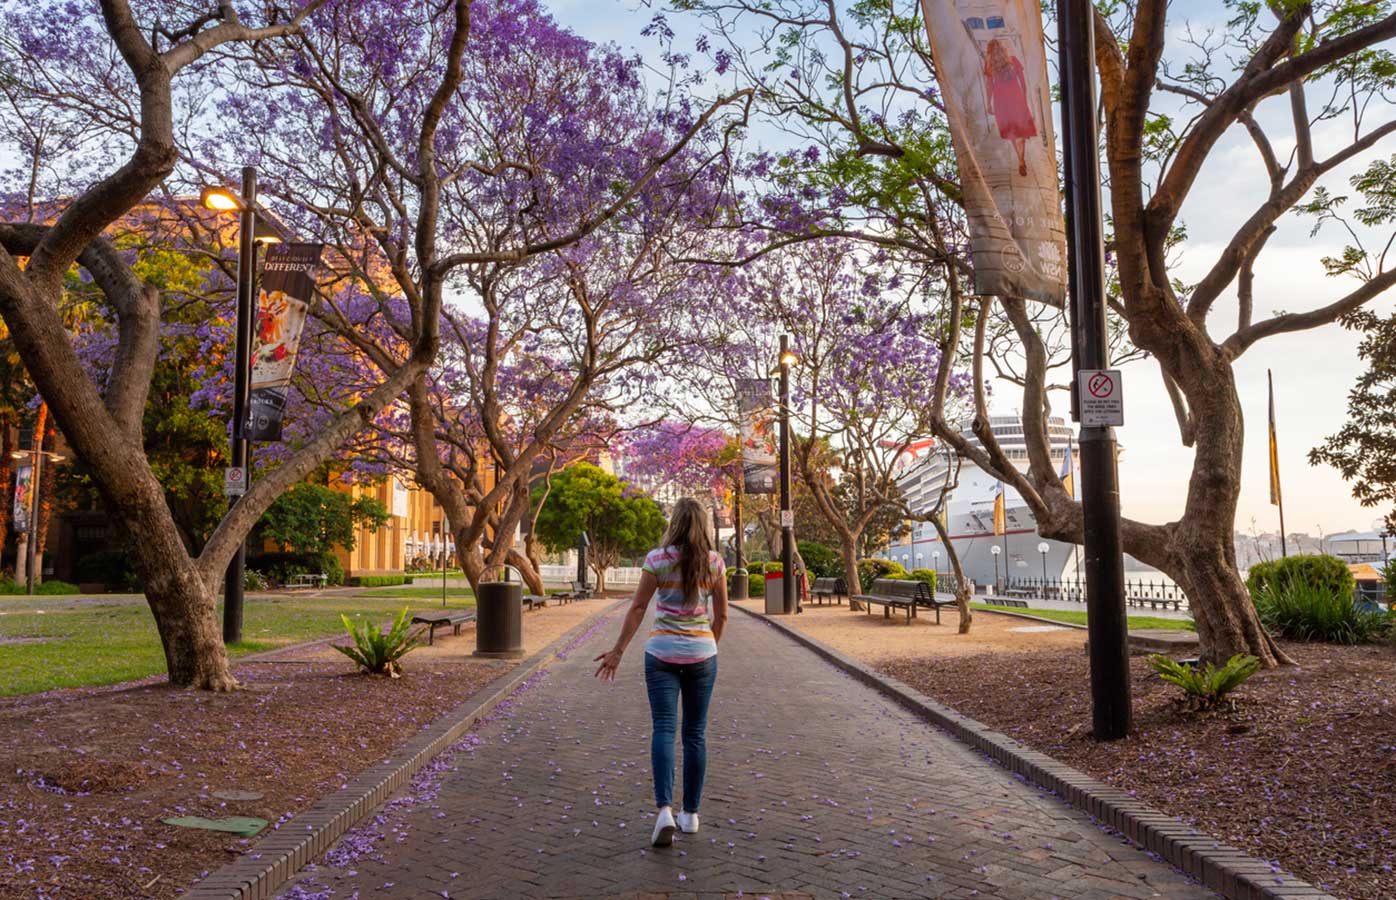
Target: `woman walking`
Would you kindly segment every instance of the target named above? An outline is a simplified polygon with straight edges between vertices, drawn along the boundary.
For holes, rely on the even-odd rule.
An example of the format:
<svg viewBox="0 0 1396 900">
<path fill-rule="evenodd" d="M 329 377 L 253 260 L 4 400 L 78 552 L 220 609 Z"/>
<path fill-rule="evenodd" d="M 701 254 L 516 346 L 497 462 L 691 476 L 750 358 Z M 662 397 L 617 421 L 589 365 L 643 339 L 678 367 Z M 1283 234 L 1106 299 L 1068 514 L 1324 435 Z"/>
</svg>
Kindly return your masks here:
<svg viewBox="0 0 1396 900">
<path fill-rule="evenodd" d="M 645 674 L 652 719 L 651 760 L 658 813 L 652 837 L 653 847 L 671 846 L 676 828 L 691 835 L 699 830 L 698 813 L 706 765 L 705 729 L 709 702 L 717 674 L 717 651 L 728 617 L 724 562 L 712 549 L 707 514 L 698 502 L 687 497 L 676 504 L 662 544 L 647 555 L 638 588 L 614 649 L 595 658 L 601 663 L 595 675 L 604 681 L 613 681 L 625 649 L 640 628 L 652 597 L 657 597 L 656 616 L 645 649 Z M 682 705 L 683 776 L 682 808 L 676 817 L 671 807 L 678 709 Z"/>
</svg>

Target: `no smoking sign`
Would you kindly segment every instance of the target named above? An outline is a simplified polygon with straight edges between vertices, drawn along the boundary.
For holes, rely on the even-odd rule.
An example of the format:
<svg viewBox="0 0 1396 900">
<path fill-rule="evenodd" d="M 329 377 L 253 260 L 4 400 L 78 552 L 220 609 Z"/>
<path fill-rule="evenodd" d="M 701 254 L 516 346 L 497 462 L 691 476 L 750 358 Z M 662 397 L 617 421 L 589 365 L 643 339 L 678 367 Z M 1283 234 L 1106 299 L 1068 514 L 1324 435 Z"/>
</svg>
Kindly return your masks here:
<svg viewBox="0 0 1396 900">
<path fill-rule="evenodd" d="M 1080 370 L 1078 377 L 1078 401 L 1081 425 L 1087 427 L 1120 426 L 1124 425 L 1121 376 L 1119 370 Z"/>
</svg>

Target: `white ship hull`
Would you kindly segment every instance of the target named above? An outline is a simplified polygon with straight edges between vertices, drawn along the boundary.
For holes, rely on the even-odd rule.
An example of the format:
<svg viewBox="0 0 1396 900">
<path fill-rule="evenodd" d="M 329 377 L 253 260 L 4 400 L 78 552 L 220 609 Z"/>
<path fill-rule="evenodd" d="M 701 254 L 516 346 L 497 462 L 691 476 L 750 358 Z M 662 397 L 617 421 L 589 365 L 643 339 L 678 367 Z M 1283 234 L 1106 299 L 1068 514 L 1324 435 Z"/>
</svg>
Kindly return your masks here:
<svg viewBox="0 0 1396 900">
<path fill-rule="evenodd" d="M 1079 566 L 1084 564 L 1076 545 L 1040 537 L 1032 512 L 1013 488 L 1004 488 L 1006 534 L 994 535 L 994 505 L 1001 486 L 997 478 L 965 460 L 946 502 L 946 529 L 965 576 L 977 585 L 992 586 L 1004 580 L 1077 579 Z M 946 480 L 944 455 L 928 442 L 919 454 L 908 461 L 898 482 L 912 509 L 933 510 Z M 933 525 L 918 522 L 911 533 L 879 555 L 911 568 L 932 568 L 944 576 L 953 572 L 948 554 Z M 999 443 L 1021 470 L 1027 467 L 1019 420 L 996 418 L 992 421 Z M 1072 431 L 1061 420 L 1052 420 L 1052 451 L 1055 468 L 1064 473 Z M 1072 452 L 1072 482 L 1079 481 L 1079 472 Z"/>
</svg>

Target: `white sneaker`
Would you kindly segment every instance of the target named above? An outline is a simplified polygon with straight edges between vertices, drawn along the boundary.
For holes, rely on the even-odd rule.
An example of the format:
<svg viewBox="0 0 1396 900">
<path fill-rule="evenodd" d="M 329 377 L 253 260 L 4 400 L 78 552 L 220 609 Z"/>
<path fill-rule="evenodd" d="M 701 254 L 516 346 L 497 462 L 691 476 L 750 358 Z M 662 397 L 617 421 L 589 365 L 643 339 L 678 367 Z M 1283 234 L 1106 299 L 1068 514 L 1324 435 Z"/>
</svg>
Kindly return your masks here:
<svg viewBox="0 0 1396 900">
<path fill-rule="evenodd" d="M 676 826 L 674 817 L 671 809 L 666 807 L 660 810 L 657 815 L 651 842 L 653 847 L 667 847 L 672 845 Z"/>
<path fill-rule="evenodd" d="M 680 830 L 686 834 L 693 834 L 698 832 L 699 828 L 699 817 L 697 813 L 690 813 L 682 810 L 677 817 L 677 824 Z"/>
</svg>

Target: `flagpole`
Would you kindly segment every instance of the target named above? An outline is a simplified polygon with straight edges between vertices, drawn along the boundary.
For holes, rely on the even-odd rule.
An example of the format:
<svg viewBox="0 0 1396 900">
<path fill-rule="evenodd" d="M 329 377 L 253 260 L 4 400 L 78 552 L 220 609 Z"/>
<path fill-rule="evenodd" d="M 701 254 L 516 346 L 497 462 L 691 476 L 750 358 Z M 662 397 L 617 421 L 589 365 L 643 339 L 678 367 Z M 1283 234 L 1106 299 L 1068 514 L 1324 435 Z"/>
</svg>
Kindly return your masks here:
<svg viewBox="0 0 1396 900">
<path fill-rule="evenodd" d="M 1272 503 L 1276 504 L 1279 511 L 1280 533 L 1282 557 L 1287 557 L 1286 531 L 1284 522 L 1283 501 L 1280 479 L 1278 458 L 1273 379 L 1272 371 L 1267 368 L 1267 378 L 1269 393 L 1269 448 Z"/>
</svg>

